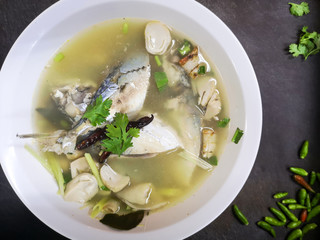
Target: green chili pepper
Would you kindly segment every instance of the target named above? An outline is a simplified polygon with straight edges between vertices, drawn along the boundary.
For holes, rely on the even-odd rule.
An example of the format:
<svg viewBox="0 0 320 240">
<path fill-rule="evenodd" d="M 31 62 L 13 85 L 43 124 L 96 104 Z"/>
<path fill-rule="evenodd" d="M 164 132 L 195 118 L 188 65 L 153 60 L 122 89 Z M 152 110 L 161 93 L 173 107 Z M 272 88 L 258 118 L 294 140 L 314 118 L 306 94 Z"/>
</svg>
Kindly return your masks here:
<svg viewBox="0 0 320 240">
<path fill-rule="evenodd" d="M 306 189 L 302 188 L 302 190 L 301 188 L 298 194 L 299 199 L 299 203 L 302 205 L 306 204 L 305 203 L 305 201 L 307 193 Z"/>
<path fill-rule="evenodd" d="M 308 223 L 311 219 L 320 214 L 320 205 L 319 205 L 315 207 L 309 212 L 309 213 L 307 217 L 307 221 Z"/>
<path fill-rule="evenodd" d="M 236 204 L 235 206 L 234 204 L 233 209 L 233 211 L 235 215 L 244 225 L 248 225 L 249 223 L 247 219 L 239 209 Z"/>
<path fill-rule="evenodd" d="M 284 214 L 280 211 L 277 209 L 271 207 L 270 210 L 278 219 L 285 223 L 287 219 L 286 218 Z"/>
<path fill-rule="evenodd" d="M 302 145 L 301 149 L 300 150 L 300 158 L 303 159 L 307 156 L 308 152 L 309 143 L 306 139 Z"/>
<path fill-rule="evenodd" d="M 310 179 L 309 184 L 312 185 L 314 184 L 316 179 L 316 175 L 315 171 L 312 171 L 310 175 Z"/>
<path fill-rule="evenodd" d="M 320 193 L 316 193 L 316 194 L 313 198 L 311 202 L 311 207 L 316 207 L 314 206 L 318 205 L 320 198 Z"/>
<path fill-rule="evenodd" d="M 279 207 L 282 211 L 290 220 L 294 221 L 298 221 L 298 218 L 285 206 L 279 202 L 277 202 L 277 203 Z"/>
<path fill-rule="evenodd" d="M 296 229 L 294 230 L 288 235 L 287 240 L 294 240 L 299 238 L 302 237 L 302 230 L 300 229 Z"/>
<path fill-rule="evenodd" d="M 290 169 L 290 171 L 301 176 L 308 176 L 308 172 L 302 168 L 292 167 L 288 168 Z"/>
<path fill-rule="evenodd" d="M 316 173 L 316 175 L 318 179 L 319 183 L 320 181 L 320 173 Z"/>
<path fill-rule="evenodd" d="M 283 226 L 285 223 L 276 219 L 272 217 L 266 217 L 264 218 L 265 222 L 269 223 L 270 225 L 277 226 Z"/>
<path fill-rule="evenodd" d="M 311 207 L 310 196 L 308 193 L 306 199 L 306 204 L 305 205 L 307 209 L 308 213 L 309 212 L 311 211 Z"/>
<path fill-rule="evenodd" d="M 271 234 L 275 239 L 276 236 L 275 231 L 272 227 L 271 225 L 266 222 L 262 221 L 258 221 L 260 222 L 257 222 L 257 225 L 261 228 L 265 230 Z"/>
<path fill-rule="evenodd" d="M 313 229 L 317 228 L 317 224 L 313 223 L 312 223 L 305 225 L 302 229 L 302 234 L 303 236 L 308 232 L 311 230 L 315 230 Z"/>
<path fill-rule="evenodd" d="M 298 227 L 301 223 L 300 219 L 299 221 L 294 222 L 290 222 L 287 226 L 289 228 L 294 228 Z"/>
<path fill-rule="evenodd" d="M 290 210 L 302 209 L 306 209 L 308 207 L 298 204 L 289 204 L 288 207 Z"/>
<path fill-rule="evenodd" d="M 281 203 L 286 204 L 294 204 L 298 202 L 294 199 L 285 199 L 281 201 L 283 202 Z"/>
<path fill-rule="evenodd" d="M 273 198 L 277 199 L 282 198 L 288 195 L 288 192 L 280 192 L 275 194 L 274 193 Z"/>
</svg>

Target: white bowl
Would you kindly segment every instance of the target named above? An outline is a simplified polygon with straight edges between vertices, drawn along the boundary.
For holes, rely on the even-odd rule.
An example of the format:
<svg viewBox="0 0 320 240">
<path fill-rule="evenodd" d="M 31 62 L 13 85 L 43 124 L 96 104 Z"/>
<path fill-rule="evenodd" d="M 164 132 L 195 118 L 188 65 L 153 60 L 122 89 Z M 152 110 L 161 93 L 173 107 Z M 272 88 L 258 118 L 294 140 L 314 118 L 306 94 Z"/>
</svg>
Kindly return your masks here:
<svg viewBox="0 0 320 240">
<path fill-rule="evenodd" d="M 219 216 L 234 199 L 243 186 L 253 166 L 260 141 L 262 122 L 262 112 L 260 92 L 253 68 L 242 46 L 226 25 L 210 11 L 195 1 L 187 0 L 166 1 L 150 0 L 61 0 L 37 17 L 24 31 L 13 46 L 4 63 L 1 72 L 0 106 L 1 132 L 0 157 L 2 167 L 11 185 L 24 204 L 44 223 L 61 234 L 73 239 L 127 239 L 130 234 L 130 239 L 181 239 L 197 232 Z M 66 202 L 55 192 L 57 188 L 53 179 L 35 159 L 24 150 L 25 141 L 16 138 L 16 134 L 32 132 L 31 110 L 33 94 L 41 72 L 48 60 L 63 43 L 78 32 L 98 22 L 120 17 L 135 17 L 159 20 L 184 33 L 201 46 L 220 71 L 228 96 L 230 108 L 230 132 L 225 150 L 214 173 L 206 180 L 199 190 L 183 203 L 164 211 L 145 217 L 144 226 L 128 231 L 115 231 L 90 218 L 85 210 L 80 210 L 78 205 Z M 237 127 L 244 130 L 244 135 L 239 144 L 234 144 L 230 140 Z"/>
</svg>

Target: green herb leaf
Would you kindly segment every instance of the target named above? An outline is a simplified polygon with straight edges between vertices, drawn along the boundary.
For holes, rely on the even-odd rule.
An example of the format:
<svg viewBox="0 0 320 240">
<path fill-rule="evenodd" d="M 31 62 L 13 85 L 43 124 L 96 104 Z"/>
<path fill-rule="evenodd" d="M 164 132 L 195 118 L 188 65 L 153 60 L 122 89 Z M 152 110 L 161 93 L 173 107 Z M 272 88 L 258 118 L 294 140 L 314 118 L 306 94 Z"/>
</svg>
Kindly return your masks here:
<svg viewBox="0 0 320 240">
<path fill-rule="evenodd" d="M 89 119 L 90 123 L 94 126 L 100 125 L 106 121 L 106 117 L 110 114 L 109 110 L 112 104 L 112 100 L 108 99 L 107 98 L 104 102 L 103 100 L 101 94 L 96 100 L 94 104 L 88 106 L 86 111 L 82 118 L 86 118 Z"/>
<path fill-rule="evenodd" d="M 231 141 L 237 144 L 238 144 L 238 143 L 240 140 L 243 134 L 243 130 L 241 130 L 238 128 L 237 128 Z"/>
<path fill-rule="evenodd" d="M 309 32 L 307 31 L 308 27 L 304 26 L 301 31 L 302 33 L 300 36 L 299 43 L 297 44 L 290 44 L 289 48 L 289 52 L 295 57 L 297 57 L 301 54 L 305 59 L 305 60 L 309 57 L 307 56 L 313 55 L 319 52 L 320 52 L 320 34 L 314 31 L 315 32 Z"/>
<path fill-rule="evenodd" d="M 60 52 L 61 53 L 59 53 L 54 57 L 54 61 L 57 62 L 59 62 L 63 60 L 65 56 L 64 55 L 64 54 Z"/>
<path fill-rule="evenodd" d="M 213 156 L 209 158 L 208 161 L 211 165 L 216 166 L 218 165 L 218 160 L 216 156 Z"/>
<path fill-rule="evenodd" d="M 155 80 L 157 87 L 160 92 L 164 90 L 166 87 L 168 83 L 168 79 L 165 72 L 155 72 L 154 75 Z"/>
<path fill-rule="evenodd" d="M 290 13 L 295 16 L 303 16 L 304 14 L 308 14 L 310 12 L 308 4 L 309 3 L 303 2 L 300 3 L 302 4 L 298 4 L 292 3 L 291 2 L 287 4 L 291 5 L 290 8 Z"/>
<path fill-rule="evenodd" d="M 108 139 L 102 140 L 102 146 L 105 147 L 105 151 L 111 152 L 120 156 L 126 149 L 133 146 L 132 142 L 132 138 L 135 137 L 139 137 L 139 132 L 141 131 L 137 128 L 130 128 L 127 132 L 126 129 L 129 122 L 128 117 L 126 114 L 120 113 L 116 113 L 114 119 L 113 123 L 106 126 L 107 135 Z"/>
<path fill-rule="evenodd" d="M 180 56 L 184 56 L 188 54 L 191 50 L 191 46 L 190 42 L 189 42 L 186 40 L 184 40 L 184 42 L 182 46 L 178 49 L 178 52 L 182 55 Z"/>
<path fill-rule="evenodd" d="M 224 119 L 219 121 L 218 123 L 218 127 L 221 128 L 223 128 L 227 126 L 230 121 L 230 118 L 224 118 Z"/>
</svg>

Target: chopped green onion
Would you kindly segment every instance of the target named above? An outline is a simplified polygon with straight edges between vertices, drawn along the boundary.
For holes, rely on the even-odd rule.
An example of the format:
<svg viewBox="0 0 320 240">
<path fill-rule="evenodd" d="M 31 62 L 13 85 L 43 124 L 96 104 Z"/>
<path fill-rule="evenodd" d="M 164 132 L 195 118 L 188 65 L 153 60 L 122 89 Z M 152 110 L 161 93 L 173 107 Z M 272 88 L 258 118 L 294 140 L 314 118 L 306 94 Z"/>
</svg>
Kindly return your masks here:
<svg viewBox="0 0 320 240">
<path fill-rule="evenodd" d="M 129 33 L 128 32 L 128 27 L 129 27 L 127 22 L 125 22 L 122 27 L 122 32 L 125 34 Z"/>
<path fill-rule="evenodd" d="M 61 53 L 59 53 L 54 57 L 54 61 L 57 62 L 59 62 L 63 60 L 65 56 L 64 55 L 64 54 L 60 52 Z"/>
<path fill-rule="evenodd" d="M 160 60 L 159 56 L 156 55 L 155 58 L 154 56 L 157 66 L 162 66 L 162 64 Z"/>
<path fill-rule="evenodd" d="M 183 44 L 178 50 L 182 57 L 183 56 L 184 56 L 188 54 L 191 50 L 191 46 L 190 42 L 189 42 L 186 40 L 185 39 Z"/>
<path fill-rule="evenodd" d="M 216 156 L 213 156 L 209 158 L 208 161 L 211 165 L 216 166 L 218 165 L 218 160 Z"/>
<path fill-rule="evenodd" d="M 154 75 L 155 80 L 157 87 L 160 92 L 164 90 L 166 87 L 168 83 L 168 79 L 165 72 L 155 72 Z"/>
<path fill-rule="evenodd" d="M 224 119 L 219 121 L 218 123 L 218 127 L 221 128 L 223 128 L 227 126 L 230 121 L 230 118 L 224 118 Z"/>
<path fill-rule="evenodd" d="M 205 66 L 200 66 L 198 70 L 198 74 L 202 75 L 206 73 L 206 71 Z"/>
<path fill-rule="evenodd" d="M 90 216 L 92 217 L 90 218 L 95 218 L 99 213 L 100 212 L 104 209 L 103 208 L 105 205 L 109 200 L 109 198 L 102 198 L 93 208 Z"/>
<path fill-rule="evenodd" d="M 32 156 L 36 158 L 47 171 L 52 175 L 53 175 L 52 169 L 51 168 L 47 160 L 48 159 L 46 159 L 41 155 L 36 152 L 31 146 L 27 145 L 24 146 L 24 147 Z"/>
<path fill-rule="evenodd" d="M 243 134 L 243 130 L 241 130 L 238 128 L 237 128 L 231 141 L 237 144 L 238 144 L 238 143 L 240 140 Z"/>
<path fill-rule="evenodd" d="M 90 153 L 85 153 L 84 155 L 90 167 L 92 172 L 96 179 L 101 190 L 109 191 L 107 190 L 109 189 L 105 186 L 104 185 L 102 181 L 98 170 L 93 159 L 92 158 Z"/>
<path fill-rule="evenodd" d="M 57 182 L 59 189 L 59 193 L 62 195 L 64 195 L 65 181 L 63 177 L 63 175 L 61 167 L 58 160 L 54 155 L 53 153 L 47 153 L 48 161 L 49 164 L 52 170 L 54 176 Z"/>
</svg>

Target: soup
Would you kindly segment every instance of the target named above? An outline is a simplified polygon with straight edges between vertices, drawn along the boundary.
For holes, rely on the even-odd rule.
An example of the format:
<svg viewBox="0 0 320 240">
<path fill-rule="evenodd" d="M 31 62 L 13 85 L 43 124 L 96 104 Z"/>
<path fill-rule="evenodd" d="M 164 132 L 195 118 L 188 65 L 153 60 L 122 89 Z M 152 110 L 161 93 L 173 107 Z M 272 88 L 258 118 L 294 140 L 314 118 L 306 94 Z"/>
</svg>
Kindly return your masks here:
<svg viewBox="0 0 320 240">
<path fill-rule="evenodd" d="M 218 71 L 199 46 L 186 36 L 160 22 L 141 19 L 113 19 L 93 26 L 67 41 L 49 62 L 44 70 L 40 80 L 35 102 L 34 123 L 37 134 L 32 136 L 37 140 L 40 152 L 46 160 L 42 162 L 50 173 L 56 178 L 59 188 L 59 192 L 66 201 L 74 201 L 88 206 L 90 216 L 113 228 L 130 229 L 138 225 L 146 213 L 158 211 L 172 206 L 182 201 L 192 194 L 213 170 L 223 150 L 228 132 L 228 106 L 221 79 Z"/>
</svg>

